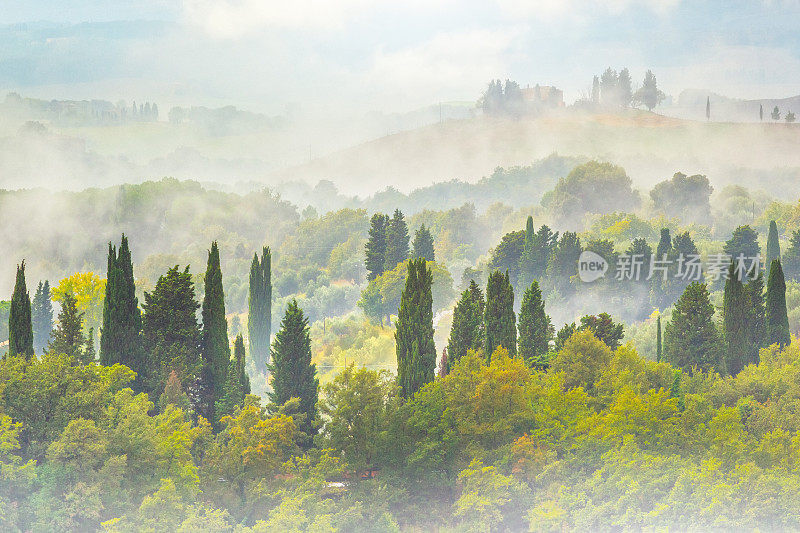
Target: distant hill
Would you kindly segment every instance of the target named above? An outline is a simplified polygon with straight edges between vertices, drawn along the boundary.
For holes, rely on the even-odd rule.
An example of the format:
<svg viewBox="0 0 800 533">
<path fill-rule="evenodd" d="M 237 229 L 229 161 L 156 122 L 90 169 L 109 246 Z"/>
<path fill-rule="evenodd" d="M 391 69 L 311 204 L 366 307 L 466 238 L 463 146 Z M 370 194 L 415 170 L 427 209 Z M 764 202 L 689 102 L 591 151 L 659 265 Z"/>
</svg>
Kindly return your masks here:
<svg viewBox="0 0 800 533">
<path fill-rule="evenodd" d="M 796 115 L 800 114 L 800 95 L 777 99 L 771 98 L 747 100 L 731 98 L 711 92 L 695 89 L 688 89 L 681 92 L 675 105 L 666 111 L 670 114 L 688 119 L 705 120 L 707 97 L 711 102 L 711 121 L 754 122 L 760 122 L 759 109 L 763 104 L 764 117 L 763 122 L 772 122 L 771 113 L 776 105 L 779 109 L 782 122 L 787 112 L 793 111 Z"/>
<path fill-rule="evenodd" d="M 501 166 L 506 168 L 528 164 L 555 152 L 564 155 L 604 159 L 623 165 L 638 187 L 645 189 L 679 171 L 707 174 L 714 185 L 728 184 L 736 169 L 749 169 L 748 175 L 757 177 L 755 185 L 773 191 L 782 196 L 791 191 L 800 193 L 800 182 L 773 179 L 777 167 L 800 167 L 800 151 L 795 149 L 800 139 L 800 124 L 761 124 L 711 123 L 668 117 L 644 111 L 630 110 L 617 114 L 593 114 L 566 108 L 545 116 L 517 119 L 480 116 L 465 120 L 453 120 L 387 136 L 313 160 L 309 163 L 270 174 L 270 181 L 288 181 L 300 179 L 315 183 L 321 179 L 331 180 L 345 194 L 365 194 L 391 186 L 405 192 L 431 183 L 457 179 L 474 182 Z"/>
</svg>

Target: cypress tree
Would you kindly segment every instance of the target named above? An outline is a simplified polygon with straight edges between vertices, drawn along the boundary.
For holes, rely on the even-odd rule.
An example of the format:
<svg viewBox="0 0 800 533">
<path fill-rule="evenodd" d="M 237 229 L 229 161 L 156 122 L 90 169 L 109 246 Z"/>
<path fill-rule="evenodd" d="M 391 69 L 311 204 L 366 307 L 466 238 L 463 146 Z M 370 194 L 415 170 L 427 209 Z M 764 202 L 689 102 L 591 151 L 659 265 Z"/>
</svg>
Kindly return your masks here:
<svg viewBox="0 0 800 533">
<path fill-rule="evenodd" d="M 435 261 L 434 241 L 430 231 L 423 223 L 416 233 L 413 245 L 412 259 L 424 258 L 428 261 Z"/>
<path fill-rule="evenodd" d="M 791 340 L 789 329 L 788 317 L 785 292 L 787 292 L 780 259 L 776 259 L 771 264 L 767 283 L 766 304 L 766 330 L 767 344 L 771 345 L 776 343 L 782 347 L 790 344 Z"/>
<path fill-rule="evenodd" d="M 674 278 L 669 274 L 665 280 L 662 274 L 656 272 L 651 279 L 653 304 L 658 308 L 667 308 L 671 303 L 671 296 L 673 292 Z M 662 228 L 660 234 L 660 239 L 655 252 L 653 259 L 658 261 L 673 258 L 674 254 L 670 233 L 668 228 Z"/>
<path fill-rule="evenodd" d="M 759 272 L 757 276 L 745 285 L 745 293 L 747 305 L 747 314 L 749 338 L 748 355 L 746 364 L 759 364 L 759 350 L 765 346 L 766 332 L 765 302 L 764 293 L 764 277 L 762 272 Z"/>
<path fill-rule="evenodd" d="M 723 303 L 723 332 L 725 348 L 724 358 L 727 372 L 734 376 L 738 374 L 750 360 L 748 356 L 750 349 L 751 335 L 749 329 L 748 312 L 750 307 L 743 283 L 736 274 L 734 262 L 731 262 L 728 272 L 728 278 L 725 283 Z"/>
<path fill-rule="evenodd" d="M 25 263 L 24 261 L 17 266 L 15 287 L 12 296 L 9 317 L 9 348 L 8 352 L 10 356 L 22 355 L 29 359 L 34 354 L 33 345 L 33 335 L 30 297 L 26 287 L 25 274 Z"/>
<path fill-rule="evenodd" d="M 65 354 L 85 364 L 92 361 L 87 361 L 89 353 L 88 344 L 83 332 L 83 319 L 84 313 L 78 311 L 74 294 L 67 292 L 64 296 L 58 318 L 58 324 L 52 335 L 48 350 L 52 353 Z"/>
<path fill-rule="evenodd" d="M 214 411 L 218 422 L 224 417 L 233 415 L 237 406 L 241 406 L 243 395 L 241 384 L 238 378 L 237 366 L 235 361 L 231 360 L 229 364 L 221 396 L 215 403 Z"/>
<path fill-rule="evenodd" d="M 524 293 L 519 316 L 519 353 L 530 367 L 540 369 L 547 368 L 547 355 L 549 351 L 549 342 L 553 339 L 554 329 L 549 316 L 545 313 L 545 304 L 538 283 L 535 279 Z"/>
<path fill-rule="evenodd" d="M 365 267 L 368 272 L 368 281 L 371 281 L 383 274 L 386 269 L 387 235 L 388 231 L 389 219 L 388 215 L 377 213 L 371 217 L 368 240 L 365 246 Z"/>
<path fill-rule="evenodd" d="M 132 261 L 127 238 L 123 233 L 118 253 L 109 242 L 107 282 L 101 333 L 100 360 L 102 364 L 107 365 L 118 363 L 126 365 L 137 373 L 137 385 L 141 388 L 141 380 L 146 373 L 146 363 L 141 342 L 142 319 L 136 295 Z"/>
<path fill-rule="evenodd" d="M 483 330 L 485 301 L 483 293 L 473 279 L 469 286 L 462 294 L 454 309 L 452 325 L 447 347 L 446 372 L 450 370 L 460 358 L 466 355 L 469 350 L 478 350 L 483 348 L 484 336 Z"/>
<path fill-rule="evenodd" d="M 242 401 L 244 396 L 251 393 L 250 381 L 246 369 L 246 357 L 243 337 L 240 333 L 236 338 L 234 344 L 234 361 L 236 364 L 237 379 L 240 384 L 242 392 Z"/>
<path fill-rule="evenodd" d="M 708 289 L 705 283 L 692 282 L 677 301 L 673 310 L 671 321 L 665 325 L 663 350 L 665 359 L 674 366 L 690 372 L 695 366 L 703 370 L 721 367 L 719 334 L 713 321 L 714 307 L 710 300 Z"/>
<path fill-rule="evenodd" d="M 34 340 L 34 352 L 39 354 L 43 353 L 49 341 L 51 335 L 53 324 L 53 309 L 52 305 L 49 280 L 43 282 L 39 282 L 35 295 L 32 302 L 32 324 Z"/>
<path fill-rule="evenodd" d="M 656 350 L 657 358 L 657 362 L 661 362 L 663 357 L 662 346 L 662 333 L 661 318 L 660 314 L 657 318 Z"/>
<path fill-rule="evenodd" d="M 781 257 L 778 233 L 776 222 L 772 220 L 769 225 L 766 250 L 766 259 L 767 275 L 769 272 L 769 268 L 773 261 Z"/>
<path fill-rule="evenodd" d="M 209 421 L 215 421 L 214 407 L 217 400 L 222 396 L 224 384 L 226 380 L 231 357 L 227 331 L 223 285 L 218 246 L 215 240 L 208 254 L 207 270 L 205 276 L 205 292 L 202 307 L 202 318 L 203 322 L 201 346 L 203 363 L 202 378 L 202 385 L 204 401 L 204 414 Z"/>
<path fill-rule="evenodd" d="M 800 280 L 800 230 L 797 230 L 792 233 L 788 247 L 781 257 L 781 263 L 786 279 L 796 281 Z"/>
<path fill-rule="evenodd" d="M 520 263 L 519 268 L 521 281 L 523 286 L 527 285 L 535 279 L 534 271 L 535 267 L 536 243 L 536 234 L 534 230 L 533 218 L 529 215 L 526 222 L 526 226 L 524 234 L 524 240 L 522 253 L 520 257 Z"/>
<path fill-rule="evenodd" d="M 501 346 L 508 350 L 509 354 L 515 355 L 517 346 L 516 337 L 516 317 L 513 309 L 514 303 L 514 295 L 507 270 L 504 274 L 499 271 L 494 271 L 489 275 L 486 294 L 485 327 L 485 353 L 487 360 L 491 360 L 491 355 L 497 347 Z"/>
<path fill-rule="evenodd" d="M 197 310 L 200 306 L 195 297 L 195 288 L 188 265 L 183 271 L 176 265 L 160 276 L 153 291 L 144 293 L 143 340 L 148 354 L 147 367 L 143 381 L 145 389 L 154 398 L 158 397 L 165 387 L 171 373 L 175 373 L 176 379 L 189 387 L 194 387 L 201 375 L 202 361 L 200 349 L 201 341 L 201 331 L 197 319 Z"/>
<path fill-rule="evenodd" d="M 96 353 L 94 343 L 94 328 L 90 327 L 88 333 L 86 337 L 86 346 L 84 351 L 83 358 L 84 364 L 88 364 L 92 363 L 96 361 Z"/>
<path fill-rule="evenodd" d="M 295 299 L 288 304 L 280 329 L 272 343 L 271 360 L 268 365 L 271 376 L 272 391 L 268 395 L 270 401 L 277 405 L 283 405 L 292 398 L 298 398 L 300 402 L 299 410 L 304 418 L 300 424 L 301 430 L 308 435 L 313 435 L 316 427 L 319 381 L 316 375 L 316 366 L 311 361 L 311 345 L 308 322 Z"/>
<path fill-rule="evenodd" d="M 405 261 L 409 258 L 409 236 L 407 226 L 402 212 L 398 209 L 396 209 L 392 218 L 387 227 L 385 265 L 385 270 L 394 270 L 398 264 Z"/>
<path fill-rule="evenodd" d="M 424 258 L 408 261 L 408 274 L 399 309 L 395 332 L 398 376 L 398 381 L 403 397 L 410 398 L 427 383 L 433 381 L 437 356 L 434 341 L 432 302 L 432 274 L 427 266 Z"/>
<path fill-rule="evenodd" d="M 250 355 L 254 362 L 257 370 L 265 369 L 269 358 L 272 313 L 271 253 L 269 247 L 263 247 L 261 259 L 255 253 L 251 266 L 249 284 L 249 296 L 248 329 L 250 349 Z"/>
</svg>

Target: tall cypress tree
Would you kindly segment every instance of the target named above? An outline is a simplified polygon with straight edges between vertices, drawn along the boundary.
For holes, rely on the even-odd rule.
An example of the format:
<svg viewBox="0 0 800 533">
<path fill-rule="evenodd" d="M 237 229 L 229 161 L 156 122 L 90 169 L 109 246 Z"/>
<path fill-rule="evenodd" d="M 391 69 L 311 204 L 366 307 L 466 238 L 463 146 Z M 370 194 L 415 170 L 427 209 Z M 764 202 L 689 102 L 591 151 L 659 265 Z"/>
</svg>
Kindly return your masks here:
<svg viewBox="0 0 800 533">
<path fill-rule="evenodd" d="M 292 398 L 300 398 L 299 412 L 305 416 L 299 428 L 308 435 L 315 433 L 317 414 L 317 405 L 319 389 L 319 381 L 316 375 L 316 366 L 311 360 L 311 345 L 308 322 L 295 299 L 288 304 L 283 320 L 272 345 L 271 360 L 268 365 L 271 376 L 272 391 L 268 395 L 270 402 L 281 406 Z"/>
<path fill-rule="evenodd" d="M 428 261 L 435 261 L 434 241 L 430 231 L 423 223 L 417 231 L 413 243 L 413 252 L 412 257 L 413 259 L 424 258 Z"/>
<path fill-rule="evenodd" d="M 768 275 L 770 266 L 775 259 L 780 259 L 781 255 L 777 226 L 775 221 L 771 219 L 769 226 L 766 250 L 766 261 L 767 273 Z"/>
<path fill-rule="evenodd" d="M 271 330 L 272 310 L 271 253 L 269 247 L 263 247 L 261 259 L 255 253 L 251 265 L 249 285 L 249 298 L 248 329 L 250 349 L 250 355 L 258 370 L 265 369 L 269 358 Z"/>
<path fill-rule="evenodd" d="M 766 328 L 767 344 L 778 344 L 783 347 L 789 345 L 791 341 L 789 327 L 785 293 L 786 287 L 780 259 L 776 259 L 771 264 L 767 283 L 766 304 Z"/>
<path fill-rule="evenodd" d="M 725 348 L 724 358 L 727 372 L 734 376 L 738 374 L 749 361 L 749 357 L 751 338 L 749 327 L 748 314 L 750 306 L 744 285 L 735 270 L 734 262 L 732 260 L 728 272 L 728 278 L 725 283 L 723 302 L 723 332 Z"/>
<path fill-rule="evenodd" d="M 720 369 L 722 362 L 720 355 L 720 341 L 719 334 L 713 320 L 714 307 L 710 300 L 708 289 L 704 283 L 692 282 L 677 301 L 673 310 L 671 321 L 664 326 L 664 358 L 675 367 L 690 371 L 694 366 L 706 371 L 712 368 Z"/>
<path fill-rule="evenodd" d="M 433 314 L 432 309 L 432 274 L 423 258 L 408 261 L 408 274 L 399 309 L 395 332 L 398 376 L 398 380 L 403 397 L 410 398 L 421 388 L 434 379 L 437 354 L 434 342 Z"/>
<path fill-rule="evenodd" d="M 365 246 L 365 267 L 368 272 L 368 281 L 372 281 L 383 273 L 386 269 L 387 234 L 388 232 L 389 216 L 381 213 L 375 213 L 371 219 L 368 240 Z"/>
<path fill-rule="evenodd" d="M 469 350 L 478 350 L 483 348 L 484 336 L 483 330 L 485 301 L 482 291 L 472 279 L 469 286 L 462 294 L 454 309 L 452 325 L 447 347 L 447 357 L 445 369 L 447 373 L 460 358 L 466 355 Z"/>
<path fill-rule="evenodd" d="M 202 337 L 202 355 L 203 359 L 202 384 L 204 403 L 204 415 L 210 421 L 216 420 L 214 409 L 216 401 L 222 396 L 224 384 L 227 377 L 231 357 L 227 329 L 223 285 L 218 245 L 214 240 L 208 255 L 207 269 L 205 276 L 205 291 L 202 307 L 202 318 L 203 322 Z"/>
<path fill-rule="evenodd" d="M 800 280 L 800 230 L 795 230 L 791 235 L 788 247 L 781 257 L 781 263 L 786 279 L 796 281 Z"/>
<path fill-rule="evenodd" d="M 230 362 L 222 396 L 215 404 L 215 415 L 220 419 L 225 416 L 234 414 L 236 407 L 242 406 L 246 395 L 250 393 L 250 384 L 245 368 L 245 351 L 243 337 L 239 333 L 234 343 L 234 357 Z"/>
<path fill-rule="evenodd" d="M 490 274 L 487 285 L 485 319 L 485 354 L 488 361 L 497 347 L 501 346 L 508 350 L 509 354 L 515 355 L 517 346 L 516 333 L 516 317 L 513 309 L 514 303 L 514 295 L 507 270 L 504 274 L 496 270 Z"/>
<path fill-rule="evenodd" d="M 233 359 L 236 365 L 237 378 L 241 386 L 243 397 L 251 393 L 250 380 L 246 370 L 246 356 L 243 337 L 240 333 L 236 338 L 234 344 L 234 355 Z"/>
<path fill-rule="evenodd" d="M 662 338 L 662 333 L 661 318 L 660 313 L 657 319 L 657 331 L 656 346 L 657 362 L 661 362 L 663 357 Z"/>
<path fill-rule="evenodd" d="M 673 276 L 668 275 L 665 280 L 662 274 L 656 272 L 651 279 L 653 304 L 658 308 L 666 308 L 672 303 L 670 300 L 675 280 Z M 662 261 L 666 258 L 668 260 L 673 258 L 674 254 L 670 233 L 668 228 L 662 228 L 660 234 L 660 239 L 654 255 L 653 260 Z"/>
<path fill-rule="evenodd" d="M 759 357 L 759 350 L 765 346 L 766 334 L 765 300 L 764 295 L 764 277 L 762 272 L 759 272 L 757 276 L 745 285 L 745 293 L 747 304 L 747 314 L 749 338 L 748 357 L 746 364 L 758 364 L 760 360 Z"/>
<path fill-rule="evenodd" d="M 535 279 L 524 293 L 519 316 L 519 353 L 530 367 L 542 369 L 547 367 L 547 355 L 549 351 L 549 343 L 554 337 L 554 328 L 549 317 L 545 311 L 545 304 L 538 283 Z"/>
<path fill-rule="evenodd" d="M 34 340 L 34 352 L 39 354 L 43 353 L 46 348 L 49 341 L 53 326 L 53 310 L 51 298 L 49 280 L 39 283 L 32 302 L 32 324 Z"/>
<path fill-rule="evenodd" d="M 519 261 L 520 280 L 524 287 L 535 279 L 534 271 L 535 267 L 536 243 L 536 234 L 534 228 L 533 218 L 529 215 L 526 221 L 526 225 L 524 237 L 523 249 Z"/>
<path fill-rule="evenodd" d="M 396 209 L 392 218 L 387 227 L 385 265 L 385 270 L 393 270 L 400 263 L 406 261 L 409 257 L 409 237 L 408 230 L 403 213 L 398 209 Z"/>
<path fill-rule="evenodd" d="M 9 317 L 9 356 L 22 355 L 29 359 L 34 354 L 33 345 L 33 335 L 30 297 L 26 287 L 25 274 L 25 261 L 17 266 L 15 287 L 12 296 Z"/>
<path fill-rule="evenodd" d="M 100 362 L 105 365 L 120 363 L 126 365 L 137 373 L 137 387 L 141 387 L 141 380 L 147 371 L 141 337 L 142 320 L 137 298 L 135 294 L 135 286 L 131 256 L 126 237 L 123 233 L 118 253 L 109 242 L 107 282 L 101 333 Z"/>
<path fill-rule="evenodd" d="M 143 340 L 148 354 L 146 372 L 142 379 L 145 391 L 151 394 L 151 398 L 157 398 L 163 390 L 171 374 L 187 390 L 196 390 L 196 385 L 201 376 L 202 360 L 200 349 L 201 341 L 201 331 L 197 319 L 197 310 L 200 306 L 195 297 L 195 288 L 188 265 L 183 271 L 176 265 L 160 276 L 153 291 L 144 293 Z"/>
</svg>

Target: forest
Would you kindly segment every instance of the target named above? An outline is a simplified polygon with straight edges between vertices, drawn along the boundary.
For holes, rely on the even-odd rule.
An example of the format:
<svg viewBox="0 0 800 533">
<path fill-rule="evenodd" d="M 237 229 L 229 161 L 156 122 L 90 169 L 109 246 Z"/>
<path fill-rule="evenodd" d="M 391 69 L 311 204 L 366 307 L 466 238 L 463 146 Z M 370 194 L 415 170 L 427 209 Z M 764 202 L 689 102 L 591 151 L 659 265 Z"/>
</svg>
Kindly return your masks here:
<svg viewBox="0 0 800 533">
<path fill-rule="evenodd" d="M 705 175 L 677 173 L 642 193 L 623 168 L 609 162 L 553 156 L 528 167 L 498 171 L 478 185 L 442 184 L 408 197 L 443 194 L 440 208 L 387 207 L 386 199 L 370 198 L 329 210 L 290 203 L 275 192 L 223 193 L 173 179 L 78 192 L 7 191 L 0 200 L 10 225 L 2 243 L 18 258 L 11 298 L 0 305 L 7 350 L 0 364 L 0 524 L 8 531 L 489 531 L 800 529 L 800 416 L 800 348 L 793 340 L 800 330 L 800 207 L 737 185 L 716 192 Z M 492 203 L 451 205 L 485 186 L 530 205 Z M 595 254 L 608 264 L 603 276 L 586 282 L 579 271 L 585 253 Z M 41 223 L 25 225 L 24 209 Z"/>
</svg>

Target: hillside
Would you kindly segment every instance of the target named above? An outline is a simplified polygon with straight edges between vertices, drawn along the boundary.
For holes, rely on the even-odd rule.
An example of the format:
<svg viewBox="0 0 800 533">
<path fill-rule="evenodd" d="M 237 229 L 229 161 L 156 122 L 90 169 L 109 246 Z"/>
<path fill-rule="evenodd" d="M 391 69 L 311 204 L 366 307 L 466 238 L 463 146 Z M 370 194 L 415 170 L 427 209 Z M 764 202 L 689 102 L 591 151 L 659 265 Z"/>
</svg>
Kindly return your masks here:
<svg viewBox="0 0 800 533">
<path fill-rule="evenodd" d="M 800 140 L 800 126 L 782 123 L 746 124 L 689 121 L 631 109 L 623 114 L 591 114 L 570 110 L 564 110 L 544 117 L 515 119 L 480 116 L 465 120 L 455 120 L 383 137 L 270 175 L 270 181 L 302 179 L 314 182 L 320 179 L 330 179 L 345 193 L 356 194 L 391 186 L 406 191 L 437 181 L 456 179 L 475 181 L 499 166 L 507 167 L 525 164 L 554 152 L 564 155 L 578 155 L 608 159 L 624 166 L 639 187 L 648 187 L 680 170 L 708 174 L 714 184 L 729 183 L 732 174 L 746 168 L 749 176 L 764 177 L 764 188 L 787 192 L 785 186 L 800 190 L 791 180 L 777 184 L 769 179 L 775 167 L 800 167 L 800 153 L 793 149 Z"/>
</svg>

